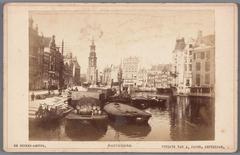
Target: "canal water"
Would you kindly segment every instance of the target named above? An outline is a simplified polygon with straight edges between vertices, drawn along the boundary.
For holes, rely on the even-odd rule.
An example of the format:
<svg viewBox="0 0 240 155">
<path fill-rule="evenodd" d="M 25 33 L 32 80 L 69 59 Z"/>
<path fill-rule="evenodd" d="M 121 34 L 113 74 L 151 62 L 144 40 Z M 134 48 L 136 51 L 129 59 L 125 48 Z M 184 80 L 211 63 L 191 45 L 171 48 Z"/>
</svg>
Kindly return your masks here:
<svg viewBox="0 0 240 155">
<path fill-rule="evenodd" d="M 199 140 L 214 140 L 214 100 L 209 98 L 200 98 L 179 96 L 172 98 L 159 106 L 149 107 L 144 110 L 152 114 L 152 116 L 146 125 L 126 124 L 117 124 L 111 121 L 111 120 L 103 122 L 70 122 L 67 120 L 62 120 L 60 123 L 44 125 L 40 125 L 33 121 L 29 122 L 29 140 L 46 141 L 133 141 L 137 140 L 152 141 L 168 141 Z"/>
</svg>

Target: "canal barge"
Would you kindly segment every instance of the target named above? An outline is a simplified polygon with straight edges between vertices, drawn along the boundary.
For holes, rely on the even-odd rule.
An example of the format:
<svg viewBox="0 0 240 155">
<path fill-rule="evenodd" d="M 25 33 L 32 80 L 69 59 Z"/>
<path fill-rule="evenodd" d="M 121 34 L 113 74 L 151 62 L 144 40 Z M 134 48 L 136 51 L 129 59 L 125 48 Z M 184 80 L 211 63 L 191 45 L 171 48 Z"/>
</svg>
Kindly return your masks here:
<svg viewBox="0 0 240 155">
<path fill-rule="evenodd" d="M 106 120 L 108 118 L 107 114 L 95 115 L 82 115 L 76 114 L 72 112 L 66 116 L 66 119 L 73 120 Z"/>
<path fill-rule="evenodd" d="M 112 103 L 107 103 L 104 107 L 104 109 L 107 113 L 110 119 L 113 119 L 115 121 L 126 122 L 143 123 L 147 123 L 149 119 L 151 116 L 151 114 L 139 109 L 135 108 L 135 107 L 124 104 L 123 104 L 116 102 L 110 102 Z"/>
<path fill-rule="evenodd" d="M 41 104 L 39 108 L 37 112 L 36 110 L 35 117 L 35 121 L 41 123 L 46 123 L 57 122 L 59 121 L 68 115 L 73 109 L 72 107 L 67 107 L 63 109 L 58 109 L 58 107 L 52 108 L 54 107 L 48 108 L 50 107 L 46 108 L 40 107 L 42 106 Z"/>
<path fill-rule="evenodd" d="M 83 98 L 79 100 L 75 103 L 74 110 L 68 115 L 67 115 L 66 119 L 71 120 L 93 121 L 96 120 L 100 121 L 101 120 L 107 120 L 108 116 L 102 109 L 100 104 L 98 100 L 93 98 Z"/>
<path fill-rule="evenodd" d="M 72 120 L 87 121 L 104 121 L 108 119 L 108 115 L 105 113 L 93 115 L 92 114 L 86 115 L 78 114 L 74 112 L 72 112 L 70 113 L 66 116 L 67 121 L 68 120 Z"/>
<path fill-rule="evenodd" d="M 125 104 L 131 103 L 131 96 L 129 95 L 130 96 L 126 96 L 119 94 L 121 95 L 118 95 L 110 96 L 107 101 L 110 102 L 114 102 L 127 103 Z"/>
<path fill-rule="evenodd" d="M 143 109 L 145 109 L 149 107 L 156 106 L 163 106 L 165 104 L 166 100 L 167 99 L 163 99 L 156 95 L 150 95 L 152 96 L 148 95 L 150 96 L 136 96 L 132 97 L 131 101 L 131 105 L 138 108 Z"/>
</svg>

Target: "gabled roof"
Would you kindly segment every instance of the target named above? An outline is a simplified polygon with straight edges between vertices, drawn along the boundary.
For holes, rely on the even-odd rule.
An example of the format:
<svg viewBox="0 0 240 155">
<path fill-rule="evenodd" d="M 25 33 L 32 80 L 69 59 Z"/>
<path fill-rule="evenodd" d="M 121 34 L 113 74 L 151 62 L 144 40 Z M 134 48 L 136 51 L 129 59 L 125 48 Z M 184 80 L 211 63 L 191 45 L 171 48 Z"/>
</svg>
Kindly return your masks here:
<svg viewBox="0 0 240 155">
<path fill-rule="evenodd" d="M 215 35 L 211 34 L 213 35 L 208 35 L 203 37 L 202 39 L 202 43 L 209 46 L 214 46 L 215 44 Z"/>
</svg>

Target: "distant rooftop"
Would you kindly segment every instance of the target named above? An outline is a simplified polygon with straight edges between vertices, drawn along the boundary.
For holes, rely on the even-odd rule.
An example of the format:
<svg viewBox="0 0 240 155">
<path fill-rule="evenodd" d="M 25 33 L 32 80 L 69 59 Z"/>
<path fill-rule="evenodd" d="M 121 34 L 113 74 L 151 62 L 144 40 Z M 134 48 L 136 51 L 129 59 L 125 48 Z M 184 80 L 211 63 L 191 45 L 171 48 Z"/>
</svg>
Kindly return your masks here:
<svg viewBox="0 0 240 155">
<path fill-rule="evenodd" d="M 184 50 L 185 46 L 186 46 L 184 38 L 183 37 L 181 38 L 176 39 L 176 43 L 174 51 L 175 50 L 181 50 L 179 51 Z"/>
<path fill-rule="evenodd" d="M 167 71 L 171 69 L 171 65 L 169 64 L 160 64 L 156 65 L 153 65 L 151 68 L 152 71 Z"/>
<path fill-rule="evenodd" d="M 51 39 L 51 37 L 43 37 L 43 46 L 45 47 L 49 47 Z"/>
</svg>

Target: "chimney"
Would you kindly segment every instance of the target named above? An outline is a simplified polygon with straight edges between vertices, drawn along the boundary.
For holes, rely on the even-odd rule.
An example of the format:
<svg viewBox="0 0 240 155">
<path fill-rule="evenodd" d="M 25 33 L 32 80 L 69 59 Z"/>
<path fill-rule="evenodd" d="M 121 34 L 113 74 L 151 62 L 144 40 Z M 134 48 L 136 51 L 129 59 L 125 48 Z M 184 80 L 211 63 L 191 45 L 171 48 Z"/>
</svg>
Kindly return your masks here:
<svg viewBox="0 0 240 155">
<path fill-rule="evenodd" d="M 197 39 L 195 45 L 198 46 L 202 43 L 202 31 L 200 30 L 199 29 Z"/>
</svg>

